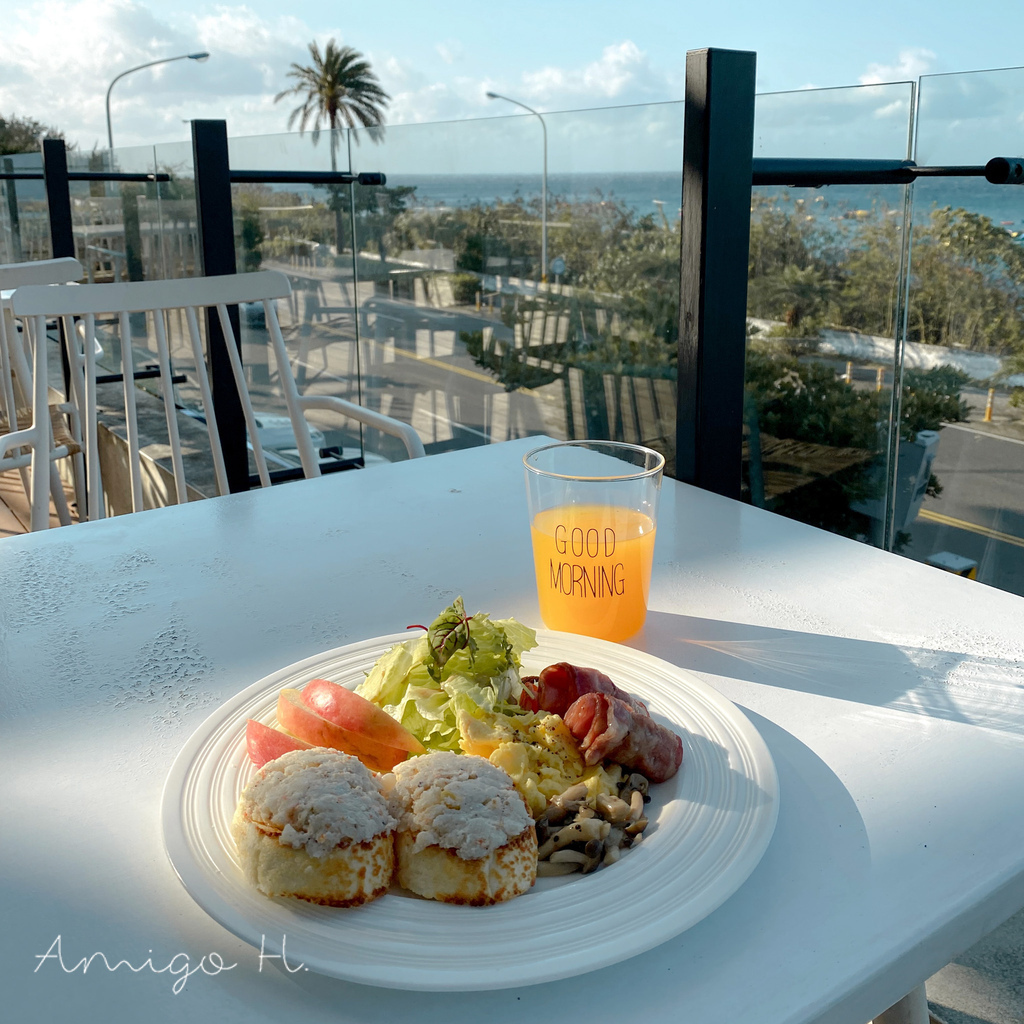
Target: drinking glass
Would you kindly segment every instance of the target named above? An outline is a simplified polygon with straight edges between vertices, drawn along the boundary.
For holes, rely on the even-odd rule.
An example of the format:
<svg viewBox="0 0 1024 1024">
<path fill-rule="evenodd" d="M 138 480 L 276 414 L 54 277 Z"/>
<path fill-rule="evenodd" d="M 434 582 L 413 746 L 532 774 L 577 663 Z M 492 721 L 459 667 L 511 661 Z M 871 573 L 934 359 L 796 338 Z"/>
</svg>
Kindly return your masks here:
<svg viewBox="0 0 1024 1024">
<path fill-rule="evenodd" d="M 524 457 L 529 511 L 540 611 L 546 627 L 620 642 L 635 634 L 642 626 L 646 618 L 664 456 L 646 447 L 614 441 L 570 441 L 533 449 Z"/>
</svg>

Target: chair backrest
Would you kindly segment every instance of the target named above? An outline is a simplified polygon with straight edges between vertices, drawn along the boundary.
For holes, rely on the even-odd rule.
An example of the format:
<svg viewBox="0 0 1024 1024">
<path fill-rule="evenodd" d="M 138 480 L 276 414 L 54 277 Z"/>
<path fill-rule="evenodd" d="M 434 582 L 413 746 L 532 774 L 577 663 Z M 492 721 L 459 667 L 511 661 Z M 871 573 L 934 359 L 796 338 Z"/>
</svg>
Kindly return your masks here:
<svg viewBox="0 0 1024 1024">
<path fill-rule="evenodd" d="M 228 308 L 241 303 L 262 303 L 268 335 L 304 476 L 319 477 L 320 466 L 302 408 L 324 408 L 324 399 L 300 397 L 276 313 L 275 300 L 290 296 L 291 288 L 285 275 L 274 270 L 254 273 L 150 282 L 19 288 L 10 300 L 15 315 L 34 325 L 33 331 L 42 338 L 46 318 L 59 317 L 65 324 L 65 338 L 76 339 L 68 356 L 72 367 L 72 387 L 83 416 L 88 488 L 88 519 L 104 515 L 98 447 L 95 336 L 98 315 L 114 315 L 119 326 L 125 414 L 133 511 L 143 508 L 142 477 L 131 343 L 133 314 L 151 314 L 177 502 L 188 500 L 172 380 L 165 316 L 175 310 L 182 311 L 199 389 L 218 492 L 226 495 L 229 486 L 200 329 L 199 310 L 214 310 L 226 342 L 225 346 L 261 486 L 270 486 L 271 479 Z M 338 399 L 329 399 L 328 404 L 340 412 L 402 437 L 411 456 L 423 454 L 422 444 L 409 426 Z M 75 319 L 83 328 L 84 343 L 79 345 Z"/>
<path fill-rule="evenodd" d="M 81 279 L 84 272 L 80 262 L 73 258 L 52 259 L 0 265 L 0 408 L 0 417 L 7 426 L 0 433 L 0 470 L 19 469 L 30 497 L 32 530 L 40 529 L 48 523 L 48 497 L 52 490 L 61 522 L 70 522 L 58 477 L 49 470 L 49 456 L 67 456 L 68 448 L 54 449 L 46 376 L 30 368 L 30 358 L 45 367 L 45 345 L 34 352 L 27 352 L 16 330 L 9 303 L 11 292 L 24 286 L 54 286 Z M 37 448 L 49 449 L 30 480 L 27 469 Z M 30 424 L 21 422 L 27 409 L 32 411 Z"/>
<path fill-rule="evenodd" d="M 28 407 L 31 402 L 31 375 L 25 351 L 11 332 L 13 325 L 5 302 L 4 315 L 0 316 L 0 409 L 12 425 L 16 422 L 16 407 Z M 3 295 L 23 286 L 63 284 L 79 280 L 84 272 L 80 262 L 73 258 L 52 259 L 0 265 L 0 302 Z"/>
<path fill-rule="evenodd" d="M 84 275 L 82 264 L 76 259 L 69 257 L 59 258 L 0 265 L 0 292 L 30 285 L 41 285 L 62 284 L 80 280 Z"/>
</svg>

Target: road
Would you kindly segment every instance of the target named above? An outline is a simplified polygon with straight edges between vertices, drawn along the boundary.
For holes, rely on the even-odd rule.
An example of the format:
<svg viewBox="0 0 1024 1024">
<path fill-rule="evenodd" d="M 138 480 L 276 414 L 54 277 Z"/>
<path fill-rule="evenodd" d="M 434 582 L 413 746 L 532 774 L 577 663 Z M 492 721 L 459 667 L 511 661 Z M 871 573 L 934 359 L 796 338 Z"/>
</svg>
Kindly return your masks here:
<svg viewBox="0 0 1024 1024">
<path fill-rule="evenodd" d="M 910 529 L 912 540 L 903 553 L 924 562 L 932 552 L 949 551 L 978 562 L 978 580 L 1024 597 L 1024 442 L 978 431 L 962 425 L 948 425 L 943 429 L 933 469 L 943 488 L 940 498 L 926 498 L 920 515 Z"/>
<path fill-rule="evenodd" d="M 414 425 L 430 453 L 540 433 L 566 436 L 565 395 L 546 387 L 508 391 L 468 355 L 459 333 L 490 328 L 500 337 L 510 337 L 511 331 L 485 311 L 441 309 L 419 302 L 374 295 L 372 286 L 360 286 L 360 305 L 369 315 L 363 317 L 358 360 L 355 347 L 354 287 L 334 274 L 324 274 L 321 303 L 333 309 L 303 326 L 299 305 L 294 320 L 283 310 L 282 323 L 291 322 L 291 345 L 307 339 L 296 354 L 295 368 L 311 391 L 348 397 Z M 957 425 L 944 427 L 933 470 L 944 488 L 940 498 L 927 498 L 903 553 L 924 562 L 934 552 L 948 551 L 978 562 L 978 580 L 1024 596 L 1024 441 Z M 969 395 L 973 414 L 981 418 L 986 392 Z M 350 445 L 355 439 L 333 433 L 324 422 L 331 443 Z M 384 457 L 394 457 L 383 438 L 376 440 Z M 266 399 L 272 403 L 274 388 L 267 388 Z"/>
<path fill-rule="evenodd" d="M 561 384 L 509 391 L 469 355 L 459 335 L 484 331 L 511 344 L 513 331 L 486 310 L 438 308 L 423 302 L 377 295 L 371 283 L 359 285 L 359 343 L 357 356 L 355 289 L 350 277 L 325 272 L 313 278 L 307 270 L 302 279 L 320 290 L 311 305 L 308 289 L 300 287 L 293 303 L 280 305 L 279 313 L 301 390 L 347 398 L 413 425 L 430 453 L 543 433 L 561 436 L 566 432 L 564 395 Z M 254 373 L 253 387 L 263 407 L 272 412 L 284 412 L 282 399 L 266 371 Z M 405 457 L 396 441 L 364 431 L 368 449 L 387 459 Z M 350 431 L 332 429 L 329 414 L 317 423 L 333 446 L 358 447 L 358 437 Z M 247 367 L 266 358 L 262 332 L 257 332 L 245 356 Z"/>
</svg>

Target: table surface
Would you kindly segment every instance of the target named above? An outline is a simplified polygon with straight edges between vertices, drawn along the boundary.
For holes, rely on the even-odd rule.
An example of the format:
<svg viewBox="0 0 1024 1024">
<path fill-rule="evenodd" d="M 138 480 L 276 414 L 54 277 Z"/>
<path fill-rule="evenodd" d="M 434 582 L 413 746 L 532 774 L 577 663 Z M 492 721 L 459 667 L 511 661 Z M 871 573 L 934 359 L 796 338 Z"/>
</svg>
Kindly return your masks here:
<svg viewBox="0 0 1024 1024">
<path fill-rule="evenodd" d="M 771 845 L 747 882 L 707 919 L 650 952 L 596 973 L 540 986 L 475 993 L 416 993 L 347 983 L 271 964 L 212 920 L 185 892 L 164 854 L 159 816 L 163 779 L 183 742 L 222 701 L 268 673 L 317 652 L 429 619 L 459 593 L 469 607 L 539 625 L 520 461 L 535 438 L 5 540 L 0 545 L 0 722 L 2 782 L 0 978 L 6 1004 L 41 1021 L 281 1020 L 367 1022 L 517 1021 L 538 1014 L 595 1021 L 808 1022 L 863 1024 L 1024 905 L 1024 600 L 673 481 L 664 481 L 648 622 L 629 644 L 694 672 L 737 704 L 764 736 L 779 772 L 780 813 Z M 196 965 L 212 951 L 232 970 L 191 975 L 175 995 L 172 972 L 73 968 L 94 952 L 135 965 Z"/>
</svg>

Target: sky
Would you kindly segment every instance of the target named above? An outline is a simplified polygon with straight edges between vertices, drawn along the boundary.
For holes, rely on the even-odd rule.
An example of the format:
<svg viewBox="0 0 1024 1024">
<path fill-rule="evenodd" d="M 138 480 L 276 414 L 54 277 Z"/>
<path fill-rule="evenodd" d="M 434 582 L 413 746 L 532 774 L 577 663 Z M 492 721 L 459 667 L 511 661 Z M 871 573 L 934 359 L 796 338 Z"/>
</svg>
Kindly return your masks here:
<svg viewBox="0 0 1024 1024">
<path fill-rule="evenodd" d="M 758 91 L 767 93 L 915 79 L 920 75 L 1018 66 L 1024 34 L 1024 5 L 1017 0 L 972 5 L 934 0 L 925 5 L 898 0 L 863 0 L 854 6 L 819 0 L 750 0 L 645 0 L 644 4 L 593 0 L 518 0 L 513 4 L 407 2 L 361 3 L 315 0 L 228 2 L 121 0 L 0 0 L 0 114 L 26 116 L 61 129 L 67 139 L 87 151 L 106 142 L 105 93 L 116 74 L 147 61 L 205 50 L 212 54 L 205 63 L 182 60 L 134 73 L 118 82 L 110 97 L 114 140 L 117 148 L 189 139 L 189 118 L 225 118 L 231 137 L 285 132 L 292 99 L 276 103 L 273 96 L 290 85 L 286 74 L 292 62 L 309 63 L 308 43 L 333 39 L 366 55 L 391 99 L 387 120 L 392 125 L 491 117 L 515 112 L 507 103 L 486 99 L 487 90 L 509 95 L 543 112 L 681 100 L 686 50 L 710 46 L 756 51 Z"/>
</svg>

